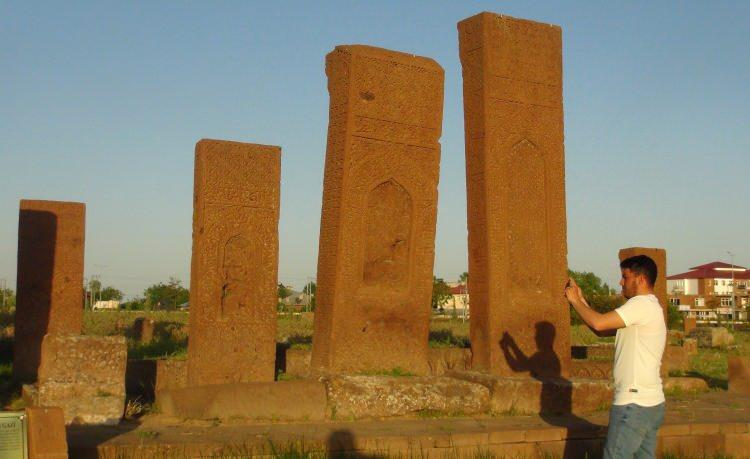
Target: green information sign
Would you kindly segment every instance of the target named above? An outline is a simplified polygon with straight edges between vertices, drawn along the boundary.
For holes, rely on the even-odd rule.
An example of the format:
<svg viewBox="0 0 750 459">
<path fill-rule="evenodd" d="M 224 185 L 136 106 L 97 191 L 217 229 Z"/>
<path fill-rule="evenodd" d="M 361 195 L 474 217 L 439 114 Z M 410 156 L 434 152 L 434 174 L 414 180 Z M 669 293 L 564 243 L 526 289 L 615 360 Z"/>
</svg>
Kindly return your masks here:
<svg viewBox="0 0 750 459">
<path fill-rule="evenodd" d="M 26 422 L 26 417 L 24 412 L 0 412 L 0 459 L 27 459 L 27 445 Z"/>
</svg>

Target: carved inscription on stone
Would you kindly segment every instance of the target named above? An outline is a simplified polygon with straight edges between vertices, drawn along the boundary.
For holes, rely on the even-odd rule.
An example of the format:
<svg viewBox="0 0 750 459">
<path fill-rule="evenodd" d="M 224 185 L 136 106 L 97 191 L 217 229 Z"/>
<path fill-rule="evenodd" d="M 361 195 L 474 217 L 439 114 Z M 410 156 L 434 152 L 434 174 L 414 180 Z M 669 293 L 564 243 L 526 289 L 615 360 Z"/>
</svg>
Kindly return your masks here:
<svg viewBox="0 0 750 459">
<path fill-rule="evenodd" d="M 230 238 L 223 247 L 223 252 L 220 257 L 222 266 L 223 281 L 221 299 L 221 317 L 226 318 L 237 313 L 242 313 L 245 308 L 261 303 L 263 299 L 261 286 L 252 282 L 259 274 L 258 269 L 262 267 L 262 254 L 260 241 L 249 239 L 242 235 L 237 235 Z"/>
<path fill-rule="evenodd" d="M 190 338 L 188 348 L 188 384 L 194 385 L 273 380 L 274 374 L 276 330 L 276 289 L 277 281 L 280 151 L 278 147 L 213 140 L 202 140 L 196 146 L 193 248 L 191 275 L 191 291 Z"/>
<path fill-rule="evenodd" d="M 318 286 L 312 361 L 313 370 L 319 372 L 351 372 L 402 369 L 421 374 L 428 373 L 427 348 L 433 261 L 442 115 L 443 71 L 433 60 L 366 46 L 339 46 L 327 56 L 326 69 L 330 99 L 330 116 L 325 171 L 318 266 Z"/>
<path fill-rule="evenodd" d="M 460 52 L 463 74 L 469 244 L 469 290 L 471 297 L 471 337 L 474 368 L 487 370 L 499 375 L 548 374 L 551 367 L 556 368 L 554 376 L 568 376 L 570 367 L 569 309 L 560 293 L 567 276 L 566 218 L 565 211 L 561 49 L 560 27 L 488 13 L 482 13 L 458 23 Z M 555 363 L 547 368 L 531 368 L 533 362 Z"/>
<path fill-rule="evenodd" d="M 366 239 L 364 273 L 364 285 L 373 286 L 402 290 L 408 287 L 410 237 L 412 221 L 412 206 L 410 196 L 402 186 L 392 179 L 379 185 L 371 191 L 368 197 L 366 223 Z"/>
<path fill-rule="evenodd" d="M 85 205 L 81 203 L 52 201 L 21 200 L 20 206 L 18 242 L 17 303 L 15 318 L 15 329 L 13 375 L 16 380 L 23 382 L 32 382 L 36 380 L 40 360 L 42 341 L 46 333 L 81 334 L 82 323 L 85 216 Z"/>
</svg>

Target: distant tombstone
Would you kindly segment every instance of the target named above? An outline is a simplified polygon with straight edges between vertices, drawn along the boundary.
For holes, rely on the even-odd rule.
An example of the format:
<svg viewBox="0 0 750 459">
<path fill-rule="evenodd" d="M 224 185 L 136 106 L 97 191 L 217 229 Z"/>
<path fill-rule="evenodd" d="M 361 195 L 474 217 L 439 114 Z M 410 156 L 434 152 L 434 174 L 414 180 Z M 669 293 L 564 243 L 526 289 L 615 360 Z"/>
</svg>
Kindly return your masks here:
<svg viewBox="0 0 750 459">
<path fill-rule="evenodd" d="M 155 321 L 152 319 L 145 317 L 140 317 L 135 320 L 134 325 L 134 333 L 139 342 L 144 343 L 150 343 L 153 339 L 154 335 Z"/>
<path fill-rule="evenodd" d="M 85 216 L 85 205 L 80 203 L 52 201 L 21 200 L 19 217 L 17 275 L 17 303 L 16 308 L 13 371 L 14 379 L 20 382 L 32 382 L 36 380 L 40 359 L 42 342 L 45 334 L 81 334 L 83 307 L 83 279 Z"/>
<path fill-rule="evenodd" d="M 484 12 L 458 22 L 460 58 L 462 66 L 465 131 L 469 269 L 468 290 L 471 297 L 470 335 L 472 350 L 472 367 L 501 376 L 511 376 L 524 372 L 539 376 L 568 376 L 570 367 L 570 311 L 562 293 L 567 277 L 566 209 L 563 128 L 562 31 L 558 26 Z"/>
<path fill-rule="evenodd" d="M 428 374 L 428 341 L 431 301 L 442 117 L 444 71 L 433 59 L 368 46 L 348 45 L 336 47 L 326 58 L 330 107 L 318 261 L 316 306 L 313 338 L 312 367 L 314 372 L 350 373 L 399 369 L 418 374 Z"/>
<path fill-rule="evenodd" d="M 202 140 L 196 145 L 194 204 L 188 354 L 188 384 L 192 386 L 238 382 L 273 381 L 275 368 L 279 206 L 280 200 L 280 174 L 281 152 L 280 147 L 216 140 Z"/>
<path fill-rule="evenodd" d="M 684 330 L 684 334 L 687 335 L 693 330 L 697 328 L 697 318 L 695 317 L 684 317 L 683 322 Z"/>
</svg>

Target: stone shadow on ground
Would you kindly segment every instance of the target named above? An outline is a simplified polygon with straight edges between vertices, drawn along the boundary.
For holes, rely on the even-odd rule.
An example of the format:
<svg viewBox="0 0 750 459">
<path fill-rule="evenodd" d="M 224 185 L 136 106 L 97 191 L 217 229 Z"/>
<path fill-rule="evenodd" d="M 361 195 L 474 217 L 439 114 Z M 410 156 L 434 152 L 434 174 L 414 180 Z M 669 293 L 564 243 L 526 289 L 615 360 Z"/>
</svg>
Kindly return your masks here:
<svg viewBox="0 0 750 459">
<path fill-rule="evenodd" d="M 371 459 L 384 459 L 389 456 L 386 451 L 382 454 L 366 454 L 356 449 L 355 435 L 350 431 L 345 429 L 333 431 L 326 440 L 326 457 L 335 458 Z"/>
<path fill-rule="evenodd" d="M 572 391 L 572 382 L 562 377 L 560 360 L 554 350 L 554 342 L 556 334 L 555 326 L 547 321 L 540 321 L 535 324 L 535 342 L 538 350 L 531 356 L 525 355 L 510 334 L 505 332 L 499 343 L 508 364 L 514 372 L 528 372 L 530 376 L 542 383 L 540 398 L 540 417 L 549 424 L 554 426 L 565 427 L 570 435 L 571 431 L 580 432 L 592 432 L 601 431 L 604 427 L 592 423 L 585 419 L 573 414 Z M 563 459 L 580 457 L 580 450 L 573 450 L 573 441 L 566 441 Z"/>
<path fill-rule="evenodd" d="M 137 421 L 128 420 L 122 421 L 116 426 L 90 425 L 70 425 L 66 426 L 66 433 L 69 457 L 74 458 L 89 458 L 98 457 L 97 451 L 99 447 L 103 445 L 110 440 L 136 429 L 141 423 Z"/>
</svg>

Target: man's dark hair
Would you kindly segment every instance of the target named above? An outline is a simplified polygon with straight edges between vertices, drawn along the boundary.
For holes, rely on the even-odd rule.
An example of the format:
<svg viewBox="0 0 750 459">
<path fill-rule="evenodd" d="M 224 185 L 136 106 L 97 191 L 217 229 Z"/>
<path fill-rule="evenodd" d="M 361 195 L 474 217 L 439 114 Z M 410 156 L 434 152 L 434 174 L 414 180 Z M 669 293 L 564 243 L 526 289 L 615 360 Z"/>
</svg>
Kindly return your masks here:
<svg viewBox="0 0 750 459">
<path fill-rule="evenodd" d="M 645 255 L 637 255 L 623 260 L 620 264 L 620 269 L 628 269 L 633 273 L 637 275 L 644 275 L 651 287 L 655 284 L 658 272 L 656 264 L 651 258 Z"/>
</svg>

